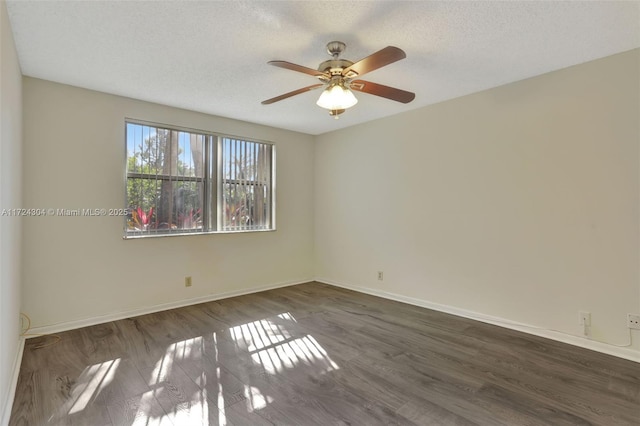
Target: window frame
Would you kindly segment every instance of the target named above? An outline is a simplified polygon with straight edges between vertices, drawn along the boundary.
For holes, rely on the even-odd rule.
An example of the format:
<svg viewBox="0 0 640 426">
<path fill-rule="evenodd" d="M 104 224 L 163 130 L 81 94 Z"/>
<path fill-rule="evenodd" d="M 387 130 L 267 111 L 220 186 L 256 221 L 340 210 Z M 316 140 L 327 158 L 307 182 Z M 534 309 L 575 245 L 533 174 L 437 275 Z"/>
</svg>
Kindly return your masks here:
<svg viewBox="0 0 640 426">
<path fill-rule="evenodd" d="M 128 151 L 127 128 L 129 124 L 152 127 L 172 131 L 194 133 L 205 137 L 203 144 L 204 157 L 203 161 L 204 177 L 172 175 L 153 175 L 155 180 L 162 176 L 162 180 L 167 179 L 176 182 L 203 182 L 203 200 L 202 211 L 203 221 L 202 230 L 179 229 L 175 231 L 163 230 L 130 232 L 128 225 L 129 215 L 125 216 L 123 227 L 123 239 L 133 239 L 184 236 L 262 232 L 272 232 L 277 230 L 276 225 L 276 144 L 270 141 L 187 127 L 125 117 L 124 122 L 124 205 L 128 210 L 128 181 L 130 177 L 141 179 L 150 179 L 151 174 L 128 172 Z M 269 145 L 269 177 L 267 195 L 268 227 L 260 229 L 222 229 L 223 183 L 222 145 L 224 139 L 236 140 L 251 143 Z M 209 229 L 205 228 L 205 216 Z"/>
</svg>

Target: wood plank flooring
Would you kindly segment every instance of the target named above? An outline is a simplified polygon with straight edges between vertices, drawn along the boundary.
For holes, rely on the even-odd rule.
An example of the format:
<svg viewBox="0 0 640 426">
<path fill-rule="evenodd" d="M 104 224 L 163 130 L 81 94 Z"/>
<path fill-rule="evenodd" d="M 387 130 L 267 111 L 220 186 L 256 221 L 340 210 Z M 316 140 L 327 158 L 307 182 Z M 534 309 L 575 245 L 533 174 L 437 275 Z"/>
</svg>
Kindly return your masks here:
<svg viewBox="0 0 640 426">
<path fill-rule="evenodd" d="M 640 364 L 506 329 L 318 283 L 309 283 L 112 322 L 62 333 L 60 343 L 38 349 L 50 336 L 27 340 L 10 422 L 10 426 L 69 425 L 96 426 L 165 425 L 169 426 L 260 425 L 586 425 L 640 425 Z"/>
</svg>

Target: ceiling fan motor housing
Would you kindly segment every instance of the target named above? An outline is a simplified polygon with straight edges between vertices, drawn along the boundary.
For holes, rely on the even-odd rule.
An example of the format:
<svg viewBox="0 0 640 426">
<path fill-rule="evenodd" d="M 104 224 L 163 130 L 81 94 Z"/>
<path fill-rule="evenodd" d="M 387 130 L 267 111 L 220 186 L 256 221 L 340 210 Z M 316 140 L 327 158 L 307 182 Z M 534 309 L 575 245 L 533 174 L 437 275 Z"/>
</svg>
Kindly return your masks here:
<svg viewBox="0 0 640 426">
<path fill-rule="evenodd" d="M 332 41 L 327 44 L 327 52 L 334 58 L 323 62 L 319 65 L 318 70 L 324 73 L 328 73 L 332 76 L 341 75 L 343 70 L 354 64 L 353 62 L 345 59 L 338 59 L 339 55 L 343 53 L 346 48 L 346 44 L 340 41 Z"/>
<path fill-rule="evenodd" d="M 333 76 L 334 75 L 341 75 L 343 69 L 353 65 L 353 62 L 345 59 L 332 59 L 323 62 L 319 65 L 318 70 L 324 73 L 324 72 L 328 73 Z"/>
</svg>

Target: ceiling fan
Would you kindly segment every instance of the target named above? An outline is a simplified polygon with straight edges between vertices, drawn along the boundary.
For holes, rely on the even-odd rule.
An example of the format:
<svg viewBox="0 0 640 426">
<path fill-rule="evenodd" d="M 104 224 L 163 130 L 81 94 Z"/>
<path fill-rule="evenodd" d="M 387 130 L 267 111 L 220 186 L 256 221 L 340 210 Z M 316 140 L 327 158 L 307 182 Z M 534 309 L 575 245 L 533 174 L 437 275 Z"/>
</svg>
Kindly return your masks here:
<svg viewBox="0 0 640 426">
<path fill-rule="evenodd" d="M 393 46 L 388 46 L 357 62 L 353 62 L 339 57 L 346 47 L 345 43 L 338 41 L 332 41 L 327 44 L 327 51 L 333 58 L 320 63 L 318 70 L 280 60 L 271 61 L 267 64 L 311 75 L 319 79 L 321 83 L 315 84 L 263 101 L 264 106 L 303 93 L 323 87 L 325 88 L 317 102 L 318 106 L 329 110 L 329 114 L 337 119 L 340 114 L 357 103 L 357 100 L 351 91 L 363 92 L 403 103 L 410 103 L 415 97 L 414 93 L 391 87 L 359 79 L 360 76 L 390 64 L 406 57 L 405 51 Z"/>
</svg>

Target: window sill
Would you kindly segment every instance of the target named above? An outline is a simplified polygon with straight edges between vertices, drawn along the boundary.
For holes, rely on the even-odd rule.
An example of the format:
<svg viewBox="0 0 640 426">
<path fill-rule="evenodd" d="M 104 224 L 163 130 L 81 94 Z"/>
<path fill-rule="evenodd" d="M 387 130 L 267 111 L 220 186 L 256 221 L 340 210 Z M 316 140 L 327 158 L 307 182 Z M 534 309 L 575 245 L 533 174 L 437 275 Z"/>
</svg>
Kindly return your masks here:
<svg viewBox="0 0 640 426">
<path fill-rule="evenodd" d="M 176 237 L 190 236 L 213 235 L 226 234 L 249 233 L 254 233 L 273 232 L 277 229 L 261 229 L 259 230 L 241 230 L 219 231 L 197 232 L 184 232 L 166 233 L 144 234 L 139 234 L 125 235 L 121 238 L 124 240 L 147 239 L 148 238 Z"/>
</svg>

